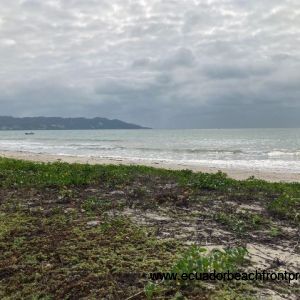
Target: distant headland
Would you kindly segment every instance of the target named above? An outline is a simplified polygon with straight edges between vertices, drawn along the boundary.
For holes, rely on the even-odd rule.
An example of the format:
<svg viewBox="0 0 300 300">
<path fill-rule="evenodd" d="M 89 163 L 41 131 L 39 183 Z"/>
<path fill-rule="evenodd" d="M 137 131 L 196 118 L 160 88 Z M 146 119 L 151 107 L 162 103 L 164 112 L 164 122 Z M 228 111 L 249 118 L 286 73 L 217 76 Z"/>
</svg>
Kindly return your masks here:
<svg viewBox="0 0 300 300">
<path fill-rule="evenodd" d="M 134 124 L 129 123 L 116 119 L 111 120 L 106 118 L 97 117 L 93 118 L 85 118 L 81 117 L 75 118 L 49 117 L 26 117 L 20 118 L 8 116 L 0 116 L 0 130 L 77 130 L 100 129 L 151 129 Z"/>
</svg>

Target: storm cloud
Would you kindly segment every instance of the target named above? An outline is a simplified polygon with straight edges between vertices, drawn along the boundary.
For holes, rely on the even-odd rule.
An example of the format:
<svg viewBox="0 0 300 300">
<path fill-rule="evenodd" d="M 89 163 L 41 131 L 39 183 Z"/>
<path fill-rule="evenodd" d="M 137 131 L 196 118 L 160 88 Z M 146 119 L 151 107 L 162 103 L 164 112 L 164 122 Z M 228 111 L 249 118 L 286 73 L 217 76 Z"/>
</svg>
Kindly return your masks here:
<svg viewBox="0 0 300 300">
<path fill-rule="evenodd" d="M 27 116 L 76 116 L 117 118 L 147 126 L 159 128 L 255 127 L 300 127 L 300 2 L 296 0 L 205 0 L 19 0 L 0 2 L 0 115 Z"/>
</svg>

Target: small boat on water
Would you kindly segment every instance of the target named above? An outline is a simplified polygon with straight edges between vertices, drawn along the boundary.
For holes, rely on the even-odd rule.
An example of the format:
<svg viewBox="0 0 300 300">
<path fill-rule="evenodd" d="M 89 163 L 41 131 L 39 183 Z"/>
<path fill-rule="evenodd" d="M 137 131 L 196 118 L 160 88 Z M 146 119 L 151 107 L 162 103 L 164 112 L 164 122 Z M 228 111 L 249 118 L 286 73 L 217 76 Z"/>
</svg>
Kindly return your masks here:
<svg viewBox="0 0 300 300">
<path fill-rule="evenodd" d="M 34 135 L 34 132 L 25 132 L 25 135 Z"/>
</svg>

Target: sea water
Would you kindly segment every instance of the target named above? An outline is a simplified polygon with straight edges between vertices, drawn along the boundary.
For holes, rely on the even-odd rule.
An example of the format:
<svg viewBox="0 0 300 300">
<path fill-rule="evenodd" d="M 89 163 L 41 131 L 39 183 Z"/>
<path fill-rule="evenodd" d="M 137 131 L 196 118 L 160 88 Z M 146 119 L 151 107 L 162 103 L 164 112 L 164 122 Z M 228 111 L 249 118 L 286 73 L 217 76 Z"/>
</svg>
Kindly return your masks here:
<svg viewBox="0 0 300 300">
<path fill-rule="evenodd" d="M 22 131 L 0 131 L 0 150 L 15 151 L 60 155 L 67 155 L 111 159 L 127 159 L 137 161 L 162 162 L 210 167 L 261 170 L 295 173 L 300 172 L 300 129 L 196 129 L 192 130 L 78 130 L 34 131 L 35 135 L 27 135 Z"/>
</svg>

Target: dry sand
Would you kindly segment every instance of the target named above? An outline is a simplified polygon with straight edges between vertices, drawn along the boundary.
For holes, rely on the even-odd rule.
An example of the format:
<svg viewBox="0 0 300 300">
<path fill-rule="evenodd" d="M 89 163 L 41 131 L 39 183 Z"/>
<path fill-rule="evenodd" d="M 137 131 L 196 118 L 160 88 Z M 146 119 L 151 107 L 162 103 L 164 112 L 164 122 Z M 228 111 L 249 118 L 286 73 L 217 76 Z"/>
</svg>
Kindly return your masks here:
<svg viewBox="0 0 300 300">
<path fill-rule="evenodd" d="M 214 173 L 220 170 L 228 174 L 232 178 L 240 180 L 246 179 L 252 176 L 269 181 L 275 182 L 279 181 L 286 182 L 300 182 L 300 173 L 286 173 L 271 171 L 250 170 L 226 168 L 208 167 L 199 165 L 179 164 L 169 163 L 160 161 L 152 162 L 141 160 L 137 161 L 125 159 L 102 158 L 94 157 L 71 156 L 59 155 L 54 155 L 38 153 L 39 154 L 26 152 L 0 151 L 0 156 L 10 158 L 28 160 L 38 162 L 52 162 L 61 161 L 71 163 L 105 164 L 124 165 L 142 165 L 176 170 L 189 169 L 196 172 L 199 171 L 203 172 Z"/>
</svg>

